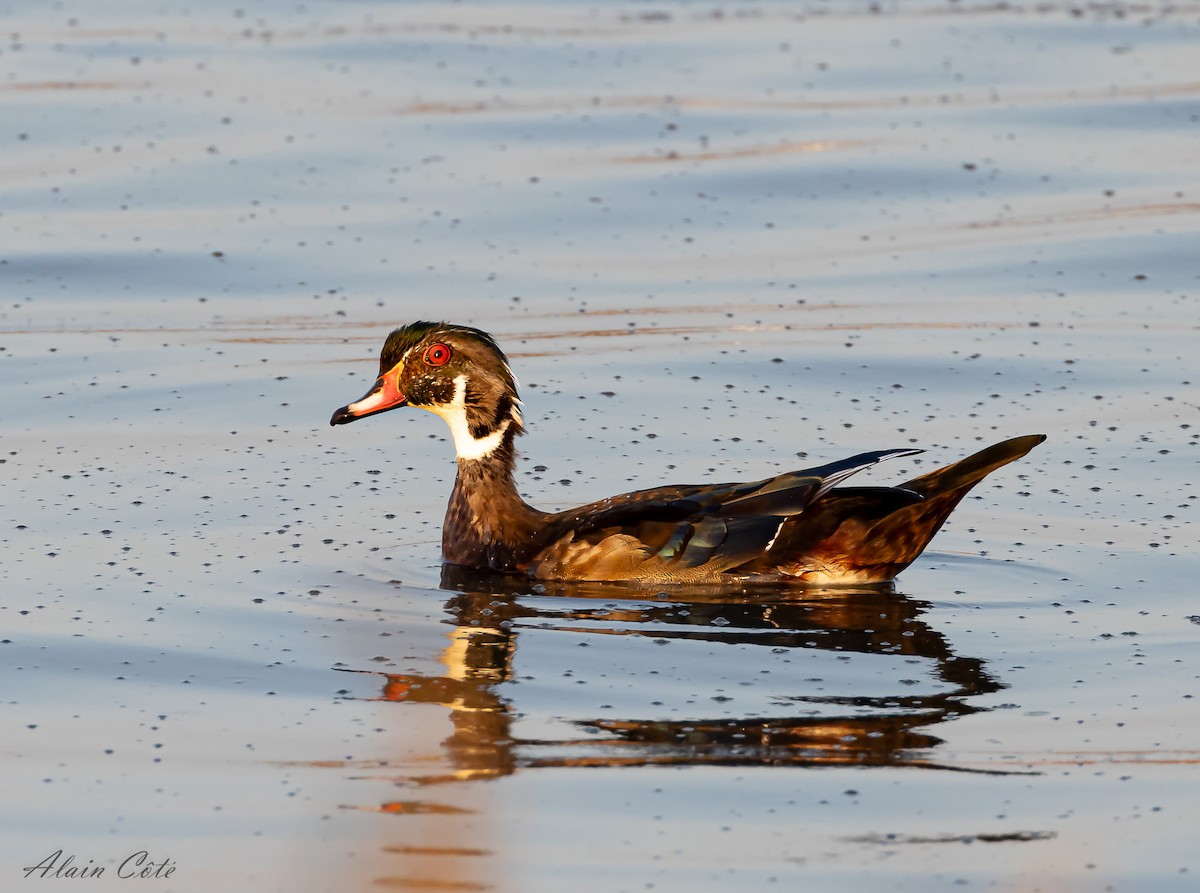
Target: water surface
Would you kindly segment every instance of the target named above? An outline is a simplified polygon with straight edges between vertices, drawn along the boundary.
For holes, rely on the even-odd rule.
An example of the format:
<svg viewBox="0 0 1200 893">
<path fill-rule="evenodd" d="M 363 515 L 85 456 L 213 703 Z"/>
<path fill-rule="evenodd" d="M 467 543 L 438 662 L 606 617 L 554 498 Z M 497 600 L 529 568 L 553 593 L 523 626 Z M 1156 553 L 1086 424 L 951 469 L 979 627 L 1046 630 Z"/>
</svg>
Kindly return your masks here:
<svg viewBox="0 0 1200 893">
<path fill-rule="evenodd" d="M 3 889 L 308 890 L 816 890 L 1185 891 L 1196 885 L 1197 644 L 1196 561 L 1198 128 L 1197 8 L 1185 5 L 536 4 L 210 3 L 198 6 L 10 2 L 0 54 L 0 236 L 4 597 L 0 602 L 4 703 L 0 876 Z M 885 447 L 926 448 L 870 471 L 870 483 L 892 484 L 1010 436 L 1044 431 L 1050 441 L 979 487 L 895 588 L 798 592 L 536 587 L 443 574 L 436 544 L 454 469 L 443 423 L 413 411 L 332 430 L 329 412 L 365 391 L 389 328 L 418 317 L 447 317 L 495 332 L 520 375 L 530 430 L 517 473 L 536 505 L 559 508 L 658 482 L 747 479 Z M 106 873 L 86 880 L 25 873 L 58 850 Z M 121 862 L 139 852 L 175 867 L 169 877 L 119 880 Z"/>
</svg>

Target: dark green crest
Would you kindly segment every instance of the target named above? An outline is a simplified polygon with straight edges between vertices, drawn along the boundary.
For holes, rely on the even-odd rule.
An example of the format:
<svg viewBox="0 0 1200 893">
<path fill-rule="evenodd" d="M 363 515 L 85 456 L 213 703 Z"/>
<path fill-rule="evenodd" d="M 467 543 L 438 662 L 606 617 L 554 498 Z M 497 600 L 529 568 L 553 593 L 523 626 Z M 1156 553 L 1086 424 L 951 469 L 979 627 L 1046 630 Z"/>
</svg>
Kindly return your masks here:
<svg viewBox="0 0 1200 893">
<path fill-rule="evenodd" d="M 388 336 L 382 349 L 380 360 L 380 375 L 399 363 L 407 351 L 426 341 L 445 340 L 457 349 L 473 344 L 484 348 L 486 353 L 490 353 L 500 362 L 487 364 L 484 368 L 492 374 L 499 377 L 503 385 L 515 395 L 516 383 L 507 359 L 491 335 L 477 328 L 443 322 L 417 321 L 396 329 Z"/>
<path fill-rule="evenodd" d="M 380 371 L 381 375 L 396 365 L 407 351 L 419 344 L 433 331 L 445 324 L 425 321 L 417 321 L 393 330 L 387 338 L 381 352 L 380 361 Z"/>
</svg>

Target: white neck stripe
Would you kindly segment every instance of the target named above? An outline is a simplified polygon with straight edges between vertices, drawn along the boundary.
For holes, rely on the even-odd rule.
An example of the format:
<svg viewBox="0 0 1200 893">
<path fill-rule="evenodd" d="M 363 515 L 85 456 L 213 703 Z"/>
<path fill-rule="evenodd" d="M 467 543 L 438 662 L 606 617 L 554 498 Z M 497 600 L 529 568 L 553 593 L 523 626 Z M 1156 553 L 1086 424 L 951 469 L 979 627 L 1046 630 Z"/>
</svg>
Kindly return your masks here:
<svg viewBox="0 0 1200 893">
<path fill-rule="evenodd" d="M 507 418 L 496 430 L 481 439 L 473 436 L 467 423 L 465 400 L 467 376 L 461 373 L 454 379 L 455 385 L 454 397 L 450 403 L 425 406 L 421 407 L 441 416 L 449 425 L 455 445 L 458 460 L 479 460 L 488 456 L 499 447 L 511 422 Z"/>
</svg>

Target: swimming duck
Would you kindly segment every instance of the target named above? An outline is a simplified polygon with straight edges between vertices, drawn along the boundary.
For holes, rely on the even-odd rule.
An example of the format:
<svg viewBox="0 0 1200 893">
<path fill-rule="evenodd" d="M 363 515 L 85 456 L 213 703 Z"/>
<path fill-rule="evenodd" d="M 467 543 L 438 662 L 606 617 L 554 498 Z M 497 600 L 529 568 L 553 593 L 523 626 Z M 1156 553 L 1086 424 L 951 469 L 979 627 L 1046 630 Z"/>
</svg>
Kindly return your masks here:
<svg viewBox="0 0 1200 893">
<path fill-rule="evenodd" d="M 923 452 L 912 448 L 867 452 L 840 461 L 751 482 L 663 486 L 611 497 L 561 512 L 543 512 L 525 503 L 514 481 L 515 438 L 525 431 L 515 377 L 507 359 L 491 335 L 476 328 L 446 323 L 415 322 L 392 331 L 381 350 L 379 378 L 366 396 L 335 411 L 329 424 L 339 425 L 409 405 L 431 411 L 448 422 L 457 454 L 457 474 L 443 526 L 442 549 L 445 562 L 469 568 L 549 580 L 640 581 L 651 584 L 774 580 L 824 585 L 888 582 L 915 560 L 967 492 L 992 471 L 1025 455 L 1046 437 L 1031 435 L 1000 442 L 956 463 L 892 487 L 838 487 L 846 478 L 883 460 Z"/>
</svg>

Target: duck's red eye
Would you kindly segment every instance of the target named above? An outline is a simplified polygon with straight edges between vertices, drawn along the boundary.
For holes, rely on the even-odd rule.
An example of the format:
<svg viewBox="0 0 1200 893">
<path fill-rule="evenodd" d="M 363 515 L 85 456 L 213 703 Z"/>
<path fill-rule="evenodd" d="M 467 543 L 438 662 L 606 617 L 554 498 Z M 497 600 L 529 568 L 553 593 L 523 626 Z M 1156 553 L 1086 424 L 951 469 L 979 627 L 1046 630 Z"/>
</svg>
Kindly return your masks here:
<svg viewBox="0 0 1200 893">
<path fill-rule="evenodd" d="M 451 356 L 451 350 L 446 344 L 440 343 L 436 343 L 428 347 L 424 355 L 424 360 L 428 365 L 435 366 L 441 366 L 446 364 L 449 360 Z"/>
</svg>

